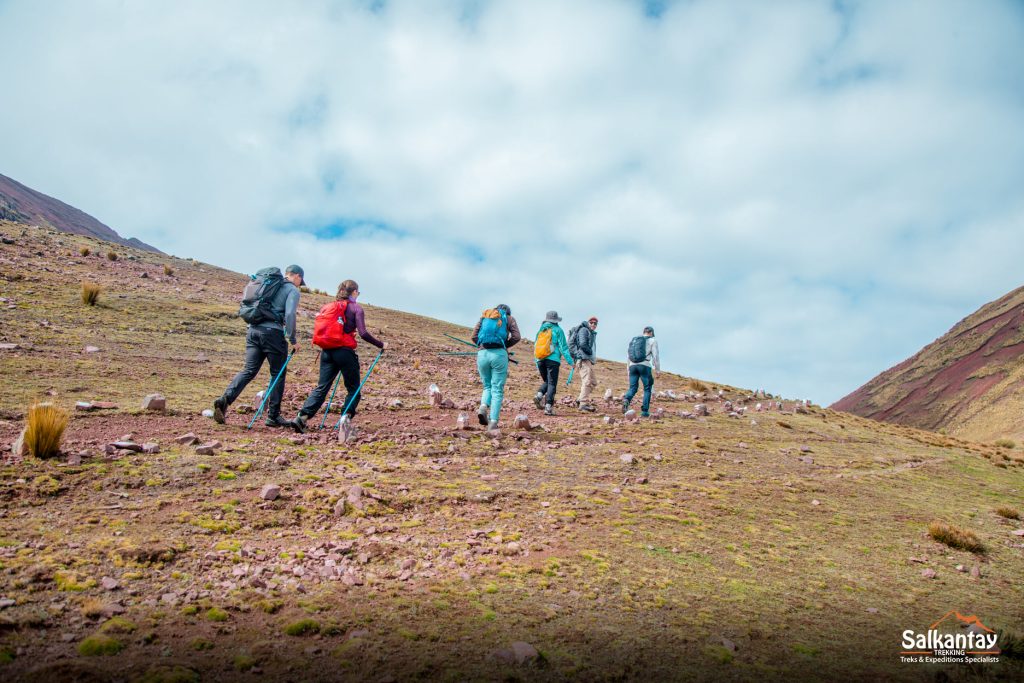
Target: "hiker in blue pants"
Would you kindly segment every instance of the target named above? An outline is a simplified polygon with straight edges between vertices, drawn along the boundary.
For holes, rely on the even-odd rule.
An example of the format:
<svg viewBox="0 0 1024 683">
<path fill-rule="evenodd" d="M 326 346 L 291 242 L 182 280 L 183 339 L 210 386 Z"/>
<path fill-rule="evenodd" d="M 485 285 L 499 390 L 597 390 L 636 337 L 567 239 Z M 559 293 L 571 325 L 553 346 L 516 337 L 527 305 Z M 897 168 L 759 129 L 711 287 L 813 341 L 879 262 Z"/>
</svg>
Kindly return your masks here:
<svg viewBox="0 0 1024 683">
<path fill-rule="evenodd" d="M 483 388 L 480 406 L 477 412 L 479 422 L 490 430 L 497 429 L 504 396 L 504 389 L 508 373 L 509 358 L 507 349 L 513 346 L 522 339 L 516 320 L 512 317 L 509 306 L 501 304 L 492 309 L 485 310 L 475 327 L 471 339 L 478 347 L 477 364 Z"/>
<path fill-rule="evenodd" d="M 648 326 L 643 329 L 643 335 L 635 337 L 631 340 L 627 351 L 629 379 L 629 389 L 623 398 L 622 413 L 628 412 L 630 403 L 638 391 L 638 385 L 642 381 L 644 388 L 644 393 L 641 411 L 642 417 L 648 417 L 654 378 L 660 370 L 660 359 L 657 341 L 654 337 L 653 327 Z"/>
</svg>

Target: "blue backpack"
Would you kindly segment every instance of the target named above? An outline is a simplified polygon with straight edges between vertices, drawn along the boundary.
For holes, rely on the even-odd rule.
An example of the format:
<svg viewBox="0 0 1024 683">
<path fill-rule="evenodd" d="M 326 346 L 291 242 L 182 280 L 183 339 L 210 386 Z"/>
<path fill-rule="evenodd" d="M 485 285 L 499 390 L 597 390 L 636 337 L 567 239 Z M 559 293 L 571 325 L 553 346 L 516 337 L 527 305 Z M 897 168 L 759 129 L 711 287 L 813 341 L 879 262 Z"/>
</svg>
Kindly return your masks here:
<svg viewBox="0 0 1024 683">
<path fill-rule="evenodd" d="M 647 357 L 647 336 L 635 336 L 630 342 L 628 349 L 628 360 L 633 363 L 642 363 L 646 361 Z"/>
<path fill-rule="evenodd" d="M 507 318 L 505 314 L 497 309 L 488 309 L 483 312 L 481 319 L 480 329 L 477 336 L 478 346 L 484 347 L 488 345 L 499 345 L 504 349 L 508 335 L 508 327 Z"/>
</svg>

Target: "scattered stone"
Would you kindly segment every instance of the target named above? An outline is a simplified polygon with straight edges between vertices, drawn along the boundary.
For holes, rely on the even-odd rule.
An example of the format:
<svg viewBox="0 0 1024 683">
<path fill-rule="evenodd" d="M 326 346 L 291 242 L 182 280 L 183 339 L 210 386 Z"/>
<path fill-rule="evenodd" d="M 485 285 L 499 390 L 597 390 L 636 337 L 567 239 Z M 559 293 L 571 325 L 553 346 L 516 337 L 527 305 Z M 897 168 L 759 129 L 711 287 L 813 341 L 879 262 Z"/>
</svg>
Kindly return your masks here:
<svg viewBox="0 0 1024 683">
<path fill-rule="evenodd" d="M 970 572 L 971 577 L 975 579 L 979 579 L 983 576 L 979 565 L 973 565 Z"/>
<path fill-rule="evenodd" d="M 961 564 L 959 564 L 955 566 L 955 570 L 958 572 L 965 572 L 966 568 Z"/>
<path fill-rule="evenodd" d="M 207 445 L 196 445 L 195 450 L 196 454 L 201 455 L 215 455 L 215 450 L 211 447 Z"/>
<path fill-rule="evenodd" d="M 604 398 L 605 402 L 609 404 L 613 402 L 614 398 L 613 392 L 611 388 L 607 388 L 604 394 Z"/>
<path fill-rule="evenodd" d="M 728 638 L 722 637 L 722 644 L 725 649 L 731 652 L 736 652 L 737 648 L 736 644 Z"/>
<path fill-rule="evenodd" d="M 518 414 L 514 419 L 513 423 L 513 427 L 516 429 L 526 431 L 530 431 L 532 427 L 531 426 L 528 416 L 525 414 Z"/>
<path fill-rule="evenodd" d="M 160 448 L 158 443 L 154 442 L 150 442 L 142 444 L 142 452 L 148 454 L 156 454 L 160 452 Z"/>
<path fill-rule="evenodd" d="M 87 345 L 84 349 L 85 354 L 86 353 L 96 353 L 100 351 L 100 348 L 95 346 Z"/>
<path fill-rule="evenodd" d="M 166 410 L 166 398 L 159 394 L 150 394 L 143 399 L 142 406 L 144 410 L 163 412 Z"/>
<path fill-rule="evenodd" d="M 0 346 L 0 350 L 16 350 L 19 348 L 18 344 L 12 343 L 2 343 Z"/>
<path fill-rule="evenodd" d="M 693 414 L 699 417 L 705 417 L 709 415 L 708 408 L 706 404 L 701 403 L 694 406 Z"/>
<path fill-rule="evenodd" d="M 407 558 L 401 562 L 400 569 L 404 571 L 414 569 L 416 565 L 416 560 L 412 558 Z"/>
<path fill-rule="evenodd" d="M 821 504 L 819 500 L 815 499 L 814 498 L 811 502 L 812 505 L 815 506 L 820 506 Z"/>
<path fill-rule="evenodd" d="M 811 448 L 806 445 L 802 445 L 799 447 L 799 451 L 803 453 L 807 453 L 811 452 Z"/>
<path fill-rule="evenodd" d="M 127 440 L 119 441 L 110 444 L 113 448 L 135 452 L 142 452 L 143 447 L 133 441 Z"/>
<path fill-rule="evenodd" d="M 635 459 L 633 455 L 629 454 L 621 454 L 620 457 L 620 461 L 625 464 L 630 465 L 635 464 Z"/>
<path fill-rule="evenodd" d="M 635 479 L 636 484 L 647 484 L 649 480 L 646 476 L 640 476 Z"/>
<path fill-rule="evenodd" d="M 437 408 L 441 407 L 443 400 L 442 394 L 437 384 L 432 383 L 428 388 L 428 393 L 430 406 Z"/>
<path fill-rule="evenodd" d="M 870 607 L 866 609 L 866 612 L 873 614 L 877 614 L 879 612 L 878 608 Z"/>
<path fill-rule="evenodd" d="M 209 418 L 213 418 L 215 412 L 211 409 L 205 409 L 201 411 L 201 413 L 202 417 Z"/>
<path fill-rule="evenodd" d="M 511 650 L 515 663 L 521 665 L 534 662 L 538 659 L 539 655 L 538 651 L 531 645 L 522 641 L 518 641 L 511 644 Z"/>
<path fill-rule="evenodd" d="M 812 457 L 807 456 L 798 457 L 800 461 L 806 464 L 813 464 L 814 461 Z"/>
<path fill-rule="evenodd" d="M 80 401 L 75 403 L 75 410 L 80 411 L 90 411 L 94 409 L 93 405 L 89 402 Z"/>
<path fill-rule="evenodd" d="M 115 590 L 119 587 L 119 583 L 114 579 L 110 577 L 104 576 L 101 580 L 101 586 L 106 590 L 111 591 Z"/>
<path fill-rule="evenodd" d="M 13 599 L 9 598 L 0 598 L 0 609 L 3 609 L 14 606 L 17 602 Z"/>
<path fill-rule="evenodd" d="M 519 543 L 514 541 L 509 543 L 504 547 L 503 552 L 504 554 L 510 556 L 519 554 L 521 550 L 521 547 Z"/>
<path fill-rule="evenodd" d="M 286 455 L 280 454 L 275 457 L 273 461 L 275 465 L 282 466 L 286 466 L 290 464 L 290 461 Z"/>
<path fill-rule="evenodd" d="M 276 499 L 280 496 L 281 490 L 280 486 L 276 484 L 267 484 L 262 487 L 260 494 L 261 499 L 267 501 L 272 501 Z"/>
<path fill-rule="evenodd" d="M 148 279 L 149 277 L 148 273 L 144 271 L 143 271 L 140 276 L 141 279 Z"/>
<path fill-rule="evenodd" d="M 936 571 L 930 568 L 927 568 L 921 571 L 921 576 L 926 579 L 936 579 L 937 575 Z"/>
<path fill-rule="evenodd" d="M 639 417 L 636 411 L 632 409 L 628 409 L 624 415 L 625 420 L 633 422 L 638 421 Z"/>
<path fill-rule="evenodd" d="M 613 416 L 607 415 L 605 416 L 604 416 L 602 420 L 604 424 L 609 424 L 607 425 L 615 424 L 615 419 Z"/>
<path fill-rule="evenodd" d="M 403 407 L 404 403 L 399 399 L 394 399 L 387 405 L 391 409 L 399 409 Z"/>
<path fill-rule="evenodd" d="M 651 417 L 658 419 L 663 418 L 665 414 L 664 408 L 657 408 L 651 413 Z"/>
<path fill-rule="evenodd" d="M 463 412 L 459 412 L 456 422 L 456 429 L 460 431 L 465 431 L 471 429 L 470 425 L 469 416 Z"/>
<path fill-rule="evenodd" d="M 23 428 L 21 432 L 11 447 L 11 451 L 14 456 L 23 458 L 28 456 L 28 447 L 25 441 L 26 428 Z"/>
<path fill-rule="evenodd" d="M 190 432 L 176 438 L 175 441 L 179 444 L 187 446 L 195 444 L 199 442 L 200 440 L 195 434 Z"/>
<path fill-rule="evenodd" d="M 75 453 L 67 455 L 66 464 L 73 466 L 81 465 L 82 461 L 82 457 L 81 453 Z"/>
</svg>

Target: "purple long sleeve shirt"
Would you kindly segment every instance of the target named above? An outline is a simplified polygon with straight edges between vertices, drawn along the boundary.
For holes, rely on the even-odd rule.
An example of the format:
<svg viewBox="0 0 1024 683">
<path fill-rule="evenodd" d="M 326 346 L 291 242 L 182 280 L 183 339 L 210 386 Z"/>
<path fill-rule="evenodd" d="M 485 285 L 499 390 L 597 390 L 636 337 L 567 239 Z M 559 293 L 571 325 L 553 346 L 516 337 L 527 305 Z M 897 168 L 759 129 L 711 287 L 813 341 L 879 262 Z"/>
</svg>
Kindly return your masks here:
<svg viewBox="0 0 1024 683">
<path fill-rule="evenodd" d="M 367 330 L 365 324 L 365 315 L 363 310 L 359 303 L 350 300 L 346 308 L 345 317 L 344 331 L 350 334 L 357 330 L 360 337 L 367 342 L 379 348 L 383 348 L 383 343 L 371 335 Z"/>
</svg>

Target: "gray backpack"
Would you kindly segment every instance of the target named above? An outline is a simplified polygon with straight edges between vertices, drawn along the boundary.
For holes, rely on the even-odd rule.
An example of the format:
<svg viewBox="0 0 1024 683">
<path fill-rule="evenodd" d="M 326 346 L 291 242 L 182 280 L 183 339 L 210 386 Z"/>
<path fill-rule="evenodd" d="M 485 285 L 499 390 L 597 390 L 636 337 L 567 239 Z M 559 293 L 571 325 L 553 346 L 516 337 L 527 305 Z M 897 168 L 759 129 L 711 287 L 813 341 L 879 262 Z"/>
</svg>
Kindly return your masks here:
<svg viewBox="0 0 1024 683">
<path fill-rule="evenodd" d="M 263 322 L 271 322 L 284 323 L 281 314 L 273 309 L 272 304 L 274 298 L 285 282 L 282 273 L 278 267 L 270 267 L 259 270 L 251 279 L 244 289 L 242 300 L 238 314 L 244 321 L 251 325 L 256 325 Z"/>
</svg>

